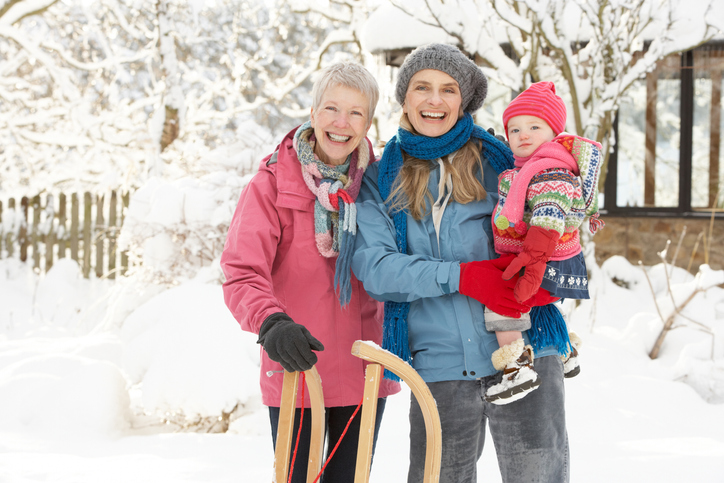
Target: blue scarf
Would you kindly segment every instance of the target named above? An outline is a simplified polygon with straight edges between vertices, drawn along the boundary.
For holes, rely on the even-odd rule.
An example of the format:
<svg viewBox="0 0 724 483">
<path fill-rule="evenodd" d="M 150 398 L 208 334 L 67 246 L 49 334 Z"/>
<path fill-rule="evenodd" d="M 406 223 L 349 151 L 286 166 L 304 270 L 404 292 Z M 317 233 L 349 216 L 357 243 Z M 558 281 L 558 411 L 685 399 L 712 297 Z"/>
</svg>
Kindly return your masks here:
<svg viewBox="0 0 724 483">
<path fill-rule="evenodd" d="M 480 127 L 474 124 L 472 117 L 468 112 L 463 116 L 452 129 L 442 136 L 433 138 L 421 135 L 416 135 L 399 127 L 397 134 L 386 145 L 379 165 L 378 184 L 381 196 L 385 200 L 396 230 L 396 242 L 399 253 L 407 253 L 406 214 L 403 210 L 392 211 L 388 198 L 396 178 L 403 164 L 402 149 L 408 154 L 422 160 L 434 160 L 457 151 L 461 148 L 472 138 L 480 139 L 483 144 L 482 155 L 498 173 L 514 167 L 514 159 L 508 146 Z M 382 347 L 396 355 L 408 363 L 412 360 L 409 348 L 407 318 L 409 311 L 409 303 L 384 302 L 384 318 Z M 393 373 L 386 371 L 386 377 L 393 380 L 400 380 Z"/>
</svg>

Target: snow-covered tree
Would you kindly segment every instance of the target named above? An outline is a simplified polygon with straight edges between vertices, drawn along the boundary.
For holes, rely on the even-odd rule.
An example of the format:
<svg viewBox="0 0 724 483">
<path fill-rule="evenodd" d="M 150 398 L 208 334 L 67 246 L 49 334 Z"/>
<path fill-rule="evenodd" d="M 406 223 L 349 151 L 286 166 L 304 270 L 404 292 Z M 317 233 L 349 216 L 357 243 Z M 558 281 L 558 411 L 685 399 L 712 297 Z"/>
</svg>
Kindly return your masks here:
<svg viewBox="0 0 724 483">
<path fill-rule="evenodd" d="M 152 51 L 147 47 L 150 39 L 138 27 L 138 22 L 129 22 L 130 10 L 123 11 L 118 3 L 104 2 L 98 5 L 68 4 L 52 0 L 11 0 L 0 7 L 0 100 L 0 150 L 1 188 L 5 194 L 25 194 L 75 185 L 124 186 L 123 174 L 132 175 L 145 163 L 145 152 L 152 141 L 145 127 L 148 106 L 141 86 L 144 82 L 134 74 L 148 61 Z"/>
<path fill-rule="evenodd" d="M 378 2 L 369 2 L 365 0 L 296 0 L 292 3 L 294 11 L 300 14 L 312 14 L 328 21 L 331 28 L 324 40 L 315 51 L 313 57 L 318 60 L 316 68 L 321 68 L 325 65 L 334 61 L 351 60 L 362 64 L 374 74 L 379 75 L 380 71 L 379 59 L 366 49 L 363 40 L 366 24 L 371 14 L 378 5 Z M 396 107 L 390 98 L 386 100 L 385 89 L 390 87 L 385 84 L 385 76 L 379 76 L 378 81 L 382 94 L 372 123 L 372 127 L 368 135 L 373 142 L 382 140 L 393 124 L 396 129 L 397 120 L 393 115 L 393 111 Z M 309 111 L 304 111 L 303 116 L 307 115 Z"/>
<path fill-rule="evenodd" d="M 635 81 L 654 69 L 659 61 L 668 55 L 690 49 L 704 43 L 724 28 L 724 20 L 712 14 L 713 0 L 427 0 L 423 3 L 409 0 L 390 0 L 393 5 L 422 22 L 439 28 L 456 40 L 460 47 L 475 57 L 488 76 L 515 91 L 520 91 L 531 83 L 543 80 L 555 82 L 559 93 L 567 99 L 571 108 L 568 124 L 570 130 L 603 143 L 605 148 L 612 144 L 612 127 L 616 110 Z"/>
<path fill-rule="evenodd" d="M 6 196 L 53 190 L 97 190 L 138 187 L 153 174 L 174 177 L 188 174 L 204 153 L 194 159 L 167 148 L 174 143 L 199 143 L 209 150 L 234 143 L 246 134 L 238 128 L 251 119 L 279 134 L 309 114 L 310 75 L 331 61 L 342 58 L 359 58 L 359 47 L 348 48 L 348 34 L 340 35 L 337 27 L 351 19 L 324 16 L 314 9 L 278 0 L 259 2 L 218 1 L 206 4 L 176 0 L 105 0 L 98 2 L 43 0 L 8 0 L 0 3 L 0 185 Z"/>
</svg>

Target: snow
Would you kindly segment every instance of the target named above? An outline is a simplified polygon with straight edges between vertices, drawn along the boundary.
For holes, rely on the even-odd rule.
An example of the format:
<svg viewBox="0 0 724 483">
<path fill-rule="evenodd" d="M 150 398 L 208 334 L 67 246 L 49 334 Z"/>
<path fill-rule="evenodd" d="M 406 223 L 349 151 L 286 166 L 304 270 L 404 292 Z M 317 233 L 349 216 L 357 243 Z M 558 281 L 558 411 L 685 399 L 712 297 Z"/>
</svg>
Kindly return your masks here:
<svg viewBox="0 0 724 483">
<path fill-rule="evenodd" d="M 85 280 L 73 260 L 60 260 L 44 277 L 10 258 L 0 262 L 0 481 L 11 483 L 42 481 L 85 483 L 108 482 L 267 482 L 272 475 L 273 457 L 267 411 L 260 403 L 258 348 L 255 335 L 241 331 L 224 304 L 220 285 L 215 280 L 216 265 L 190 280 L 168 287 L 133 284 L 133 279 Z M 572 327 L 585 341 L 580 353 L 581 375 L 566 381 L 572 481 L 600 482 L 677 481 L 720 482 L 724 464 L 724 296 L 724 272 L 702 266 L 697 277 L 672 266 L 637 267 L 617 256 L 592 269 L 592 301 L 564 305 Z M 372 483 L 406 480 L 409 388 L 389 398 L 371 476 Z M 647 356 L 662 326 L 650 286 L 665 317 L 697 288 L 701 290 L 676 321 L 679 327 L 668 334 L 657 361 Z M 486 481 L 501 481 L 490 438 L 478 466 Z M 220 415 L 232 413 L 227 433 L 213 432 Z"/>
<path fill-rule="evenodd" d="M 289 95 L 316 69 L 315 50 L 323 52 L 331 40 L 351 37 L 348 29 L 319 38 L 312 33 L 294 36 L 294 44 L 311 46 L 297 57 L 286 53 L 262 18 L 229 31 L 227 15 L 203 17 L 200 0 L 191 3 L 199 33 L 187 30 L 180 14 L 177 24 L 187 39 L 207 39 L 183 65 L 186 98 L 171 98 L 187 110 L 181 136 L 160 155 L 157 147 L 163 125 L 163 81 L 148 71 L 122 66 L 132 58 L 149 59 L 158 53 L 130 42 L 110 42 L 118 55 L 73 61 L 72 50 L 48 53 L 64 36 L 55 35 L 57 22 L 70 32 L 78 19 L 57 4 L 43 22 L 18 25 L 13 21 L 28 11 L 42 11 L 52 0 L 24 0 L 5 12 L 0 21 L 0 36 L 15 41 L 0 43 L 9 76 L 18 86 L 3 95 L 22 104 L 40 99 L 29 112 L 10 110 L 1 119 L 18 132 L 4 144 L 7 159 L 23 160 L 19 169 L 3 173 L 3 197 L 89 180 L 99 191 L 125 184 L 136 186 L 118 241 L 127 250 L 136 270 L 116 280 L 83 279 L 77 263 L 61 259 L 44 275 L 13 259 L 0 260 L 0 482 L 202 482 L 206 483 L 270 481 L 273 455 L 268 417 L 259 392 L 259 350 L 255 335 L 241 331 L 223 303 L 217 257 L 241 188 L 248 182 L 261 158 L 272 150 L 280 132 L 276 111 L 308 115 L 308 95 Z M 720 482 L 724 471 L 724 289 L 724 272 L 703 265 L 696 276 L 663 265 L 641 268 L 615 256 L 592 270 L 594 298 L 577 306 L 565 304 L 572 328 L 583 338 L 580 375 L 566 382 L 572 482 L 682 481 Z M 363 44 L 368 51 L 417 45 L 456 39 L 381 2 L 382 6 L 364 23 L 355 19 L 354 38 L 364 29 Z M 371 478 L 371 482 L 405 481 L 407 465 L 409 389 L 388 400 Z M 472 5 L 482 8 L 485 2 L 464 1 L 461 11 L 437 11 L 444 24 L 463 26 L 464 42 L 499 67 L 485 71 L 503 84 L 516 84 L 520 69 L 499 50 L 495 39 L 516 33 L 499 25 L 480 26 Z M 96 113 L 81 102 L 76 73 L 62 66 L 61 58 L 82 70 L 113 66 L 121 87 L 105 88 L 99 77 L 88 78 L 115 109 Z M 724 31 L 724 3 L 716 0 L 707 14 L 700 11 L 703 1 L 675 1 L 691 14 L 677 25 L 671 45 L 685 47 L 707 22 Z M 116 1 L 107 5 L 124 32 L 148 47 L 158 42 L 143 21 L 133 23 Z M 60 95 L 47 106 L 46 90 L 13 73 L 28 57 L 28 65 L 43 64 L 38 77 Z M 490 437 L 478 467 L 483 481 L 501 481 Z M 268 91 L 250 100 L 241 96 L 246 71 L 259 71 Z M 648 355 L 673 308 L 686 302 L 654 361 Z M 229 70 L 206 70 L 216 44 L 228 47 Z M 259 126 L 246 113 L 263 104 L 270 111 L 269 126 Z M 15 231 L 22 217 L 6 209 L 1 222 L 5 233 Z M 506 105 L 509 92 L 492 87 L 486 105 Z M 237 41 L 269 47 L 254 58 L 235 47 Z M 495 112 L 480 111 L 484 127 L 499 122 L 502 106 Z M 382 102 L 378 108 L 382 123 L 396 120 Z M 181 68 L 170 58 L 163 65 L 173 74 Z M 285 10 L 278 25 L 292 25 L 290 11 Z M 576 87 L 585 95 L 593 88 L 582 84 Z M 31 178 L 20 167 L 35 166 Z M 213 96 L 224 109 L 211 109 Z M 416 2 L 405 0 L 418 13 Z"/>
</svg>

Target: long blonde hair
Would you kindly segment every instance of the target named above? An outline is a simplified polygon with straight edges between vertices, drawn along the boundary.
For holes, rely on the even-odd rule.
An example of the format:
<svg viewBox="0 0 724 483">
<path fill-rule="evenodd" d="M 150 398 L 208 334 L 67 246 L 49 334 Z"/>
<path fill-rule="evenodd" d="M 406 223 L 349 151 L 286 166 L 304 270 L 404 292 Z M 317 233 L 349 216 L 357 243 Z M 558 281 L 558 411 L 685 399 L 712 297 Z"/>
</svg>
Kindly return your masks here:
<svg viewBox="0 0 724 483">
<path fill-rule="evenodd" d="M 393 188 L 387 201 L 390 205 L 391 211 L 407 210 L 414 219 L 420 220 L 427 214 L 426 199 L 432 206 L 433 200 L 428 185 L 430 173 L 434 166 L 430 161 L 414 158 L 403 151 L 403 165 L 393 184 Z M 472 137 L 455 155 L 451 163 L 447 155 L 442 157 L 446 171 L 451 175 L 453 187 L 450 200 L 463 204 L 486 199 L 487 193 L 483 185 L 483 172 L 481 154 L 482 141 Z M 403 112 L 400 122 L 400 127 L 414 134 L 419 135 L 410 122 L 407 115 Z M 476 176 L 479 171 L 480 179 Z"/>
</svg>

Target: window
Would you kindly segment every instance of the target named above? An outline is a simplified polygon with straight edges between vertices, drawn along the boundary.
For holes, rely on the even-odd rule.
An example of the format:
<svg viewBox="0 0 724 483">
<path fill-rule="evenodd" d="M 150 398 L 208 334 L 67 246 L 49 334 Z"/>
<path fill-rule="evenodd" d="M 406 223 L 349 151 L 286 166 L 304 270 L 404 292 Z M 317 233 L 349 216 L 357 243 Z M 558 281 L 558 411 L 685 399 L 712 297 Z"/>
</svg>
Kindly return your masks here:
<svg viewBox="0 0 724 483">
<path fill-rule="evenodd" d="M 686 215 L 713 208 L 724 211 L 724 168 L 721 132 L 724 120 L 722 101 L 722 74 L 724 70 L 724 43 L 711 43 L 695 50 L 669 56 L 658 64 L 655 70 L 633 85 L 626 100 L 620 106 L 615 126 L 617 143 L 611 157 L 604 191 L 606 200 L 616 200 L 604 204 L 604 209 L 610 213 L 653 214 L 661 213 Z"/>
<path fill-rule="evenodd" d="M 722 128 L 724 124 L 722 97 L 724 62 L 724 48 L 718 49 L 708 48 L 695 51 L 693 60 L 694 74 L 693 136 L 692 153 L 692 205 L 693 209 L 713 207 L 724 208 L 724 162 L 722 162 Z"/>
</svg>

